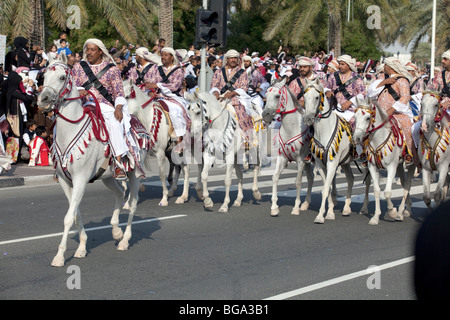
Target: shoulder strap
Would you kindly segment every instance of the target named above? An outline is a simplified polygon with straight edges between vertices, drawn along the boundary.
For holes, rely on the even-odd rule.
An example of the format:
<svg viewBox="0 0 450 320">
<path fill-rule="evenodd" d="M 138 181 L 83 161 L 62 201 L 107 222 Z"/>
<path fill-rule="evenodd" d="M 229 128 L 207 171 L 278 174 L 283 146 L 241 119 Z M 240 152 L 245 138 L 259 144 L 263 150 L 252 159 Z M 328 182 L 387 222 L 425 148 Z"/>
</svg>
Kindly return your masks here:
<svg viewBox="0 0 450 320">
<path fill-rule="evenodd" d="M 140 73 L 140 71 L 136 69 L 138 75 L 138 79 L 136 81 L 136 85 L 139 85 L 143 80 L 145 76 L 149 70 L 153 65 L 154 64 L 148 64 Z"/>
<path fill-rule="evenodd" d="M 162 79 L 162 83 L 166 83 L 171 75 L 177 70 L 181 67 L 178 66 L 176 67 L 172 70 L 167 75 L 164 73 L 163 66 L 159 66 L 158 69 L 159 73 L 163 80 Z"/>
<path fill-rule="evenodd" d="M 419 79 L 420 78 L 416 78 L 412 83 L 410 87 L 410 91 L 412 91 L 413 88 L 416 84 Z"/>
<path fill-rule="evenodd" d="M 108 100 L 114 107 L 114 102 L 112 97 L 106 89 L 100 82 L 99 80 L 110 68 L 114 66 L 113 62 L 109 64 L 98 73 L 96 77 L 89 66 L 85 61 L 81 61 L 80 64 L 82 67 L 89 80 L 85 82 L 82 86 L 87 90 L 88 90 L 93 87 L 97 89 L 102 95 L 106 100 Z"/>
<path fill-rule="evenodd" d="M 449 85 L 446 80 L 446 76 L 445 75 L 446 71 L 445 68 L 442 72 L 442 76 L 443 84 L 442 93 L 448 97 L 450 97 L 450 89 Z"/>
<path fill-rule="evenodd" d="M 392 85 L 387 85 L 385 86 L 390 95 L 392 96 L 395 101 L 397 101 L 401 98 L 400 97 L 396 91 L 392 88 Z M 409 80 L 405 77 L 401 76 L 402 77 L 397 77 L 397 79 L 403 78 L 407 80 L 409 84 Z"/>
<path fill-rule="evenodd" d="M 342 83 L 338 72 L 336 71 L 334 74 L 338 88 L 335 90 L 335 94 L 339 92 L 341 92 L 347 100 L 350 100 L 352 98 L 351 94 L 347 91 L 346 87 L 357 80 L 361 78 L 359 75 L 357 75 L 349 80 L 345 83 Z"/>
<path fill-rule="evenodd" d="M 301 91 L 297 96 L 297 100 L 300 100 L 301 96 L 302 98 L 304 94 L 304 87 L 301 81 L 300 77 L 297 77 L 296 80 L 301 90 Z"/>
<path fill-rule="evenodd" d="M 222 72 L 224 76 L 225 81 L 227 82 L 225 86 L 221 89 L 221 94 L 222 94 L 231 89 L 234 89 L 233 85 L 237 80 L 243 74 L 245 70 L 244 69 L 240 69 L 232 78 L 232 79 L 228 81 L 226 74 L 225 68 L 222 68 Z"/>
</svg>

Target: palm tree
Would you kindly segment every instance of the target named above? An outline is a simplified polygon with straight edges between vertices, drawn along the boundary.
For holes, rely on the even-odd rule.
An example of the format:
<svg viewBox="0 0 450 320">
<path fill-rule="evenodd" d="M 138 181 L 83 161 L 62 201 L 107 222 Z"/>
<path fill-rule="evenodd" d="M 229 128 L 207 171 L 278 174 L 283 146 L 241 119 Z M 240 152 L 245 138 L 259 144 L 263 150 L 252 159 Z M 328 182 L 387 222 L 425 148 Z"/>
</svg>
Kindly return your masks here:
<svg viewBox="0 0 450 320">
<path fill-rule="evenodd" d="M 156 16 L 157 10 L 156 0 L 135 0 L 131 1 L 115 0 L 30 0 L 3 0 L 1 5 L 2 11 L 0 18 L 0 34 L 6 34 L 9 38 L 13 39 L 18 36 L 24 36 L 33 39 L 32 34 L 42 33 L 42 27 L 38 30 L 33 30 L 33 26 L 44 26 L 44 19 L 43 10 L 48 11 L 51 19 L 61 30 L 66 30 L 68 15 L 67 10 L 69 6 L 76 5 L 79 10 L 81 27 L 86 27 L 89 19 L 95 19 L 88 15 L 87 3 L 91 4 L 100 9 L 104 16 L 126 42 L 136 43 L 139 37 L 154 38 L 153 31 L 150 24 L 152 20 L 152 14 Z"/>
<path fill-rule="evenodd" d="M 317 18 L 322 14 L 322 10 L 326 8 L 328 17 L 328 21 L 322 21 L 328 25 L 329 46 L 334 47 L 336 56 L 340 55 L 341 47 L 341 37 L 342 25 L 341 20 L 347 8 L 348 0 L 279 0 L 271 1 L 273 7 L 278 8 L 276 15 L 266 29 L 264 33 L 263 40 L 268 41 L 279 35 L 283 37 L 286 43 L 296 46 L 300 46 L 304 38 L 311 32 L 312 28 L 316 28 L 321 27 L 317 24 Z M 355 7 L 366 8 L 371 5 L 378 5 L 383 13 L 381 19 L 386 26 L 397 25 L 397 20 L 393 13 L 393 1 L 385 0 L 359 0 L 354 3 Z M 394 3 L 395 6 L 403 5 L 406 0 L 401 0 Z M 264 4 L 269 4 L 269 0 L 264 0 Z M 383 27 L 380 33 L 383 34 Z M 362 17 L 366 19 L 369 17 Z"/>
<path fill-rule="evenodd" d="M 173 47 L 173 0 L 159 0 L 159 26 L 160 38 L 165 39 L 167 47 Z"/>
<path fill-rule="evenodd" d="M 412 45 L 412 49 L 413 55 L 419 50 L 419 46 L 422 40 L 428 38 L 429 42 L 431 40 L 432 24 L 432 15 L 433 1 L 425 1 L 412 0 L 411 5 L 404 8 L 397 13 L 400 18 L 400 25 L 392 32 L 398 36 L 400 44 L 409 46 Z M 436 21 L 436 59 L 439 59 L 443 52 L 450 48 L 450 0 L 437 0 Z"/>
</svg>

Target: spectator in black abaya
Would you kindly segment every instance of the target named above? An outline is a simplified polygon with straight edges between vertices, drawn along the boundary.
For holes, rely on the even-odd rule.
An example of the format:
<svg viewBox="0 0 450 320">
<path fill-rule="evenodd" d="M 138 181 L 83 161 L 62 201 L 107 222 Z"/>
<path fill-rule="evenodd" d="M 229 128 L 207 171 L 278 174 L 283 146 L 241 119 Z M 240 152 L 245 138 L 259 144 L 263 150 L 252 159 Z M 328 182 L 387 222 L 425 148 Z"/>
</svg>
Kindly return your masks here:
<svg viewBox="0 0 450 320">
<path fill-rule="evenodd" d="M 25 68 L 31 69 L 31 64 L 33 60 L 33 56 L 29 53 L 28 48 L 28 41 L 26 38 L 22 37 L 18 37 L 14 39 L 14 45 L 16 48 L 14 51 L 12 64 L 13 64 L 18 68 L 24 67 Z"/>
<path fill-rule="evenodd" d="M 26 114 L 27 107 L 29 107 L 33 102 L 33 95 L 26 94 L 24 86 L 22 82 L 22 77 L 16 72 L 13 71 L 9 73 L 7 84 L 7 91 L 6 102 L 8 117 L 11 126 L 10 135 L 18 139 L 19 141 L 19 151 L 22 146 L 23 142 L 24 124 L 24 113 Z"/>
</svg>

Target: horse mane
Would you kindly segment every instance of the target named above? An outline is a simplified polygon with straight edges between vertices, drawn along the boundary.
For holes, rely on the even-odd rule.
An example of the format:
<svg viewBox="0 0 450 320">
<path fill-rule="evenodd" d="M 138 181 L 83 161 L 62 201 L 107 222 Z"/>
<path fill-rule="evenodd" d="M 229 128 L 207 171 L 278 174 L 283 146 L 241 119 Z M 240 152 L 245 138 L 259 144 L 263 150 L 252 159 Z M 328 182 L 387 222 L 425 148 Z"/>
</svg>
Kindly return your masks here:
<svg viewBox="0 0 450 320">
<path fill-rule="evenodd" d="M 296 96 L 292 93 L 286 80 L 286 82 L 284 85 L 286 88 L 293 102 L 294 106 L 298 109 L 302 108 Z M 284 76 L 280 78 L 275 80 L 274 81 L 272 84 L 273 87 L 279 87 L 281 86 L 277 84 L 279 84 L 283 81 L 289 77 L 286 76 Z"/>
</svg>

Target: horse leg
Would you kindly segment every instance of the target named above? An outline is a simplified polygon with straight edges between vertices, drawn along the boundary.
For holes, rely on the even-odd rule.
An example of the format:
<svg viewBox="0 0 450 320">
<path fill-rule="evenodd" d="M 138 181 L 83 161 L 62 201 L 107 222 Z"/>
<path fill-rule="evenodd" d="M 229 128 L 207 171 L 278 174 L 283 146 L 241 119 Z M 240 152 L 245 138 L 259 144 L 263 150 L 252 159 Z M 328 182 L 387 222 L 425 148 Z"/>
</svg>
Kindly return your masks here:
<svg viewBox="0 0 450 320">
<path fill-rule="evenodd" d="M 179 165 L 175 165 L 171 164 L 171 166 L 173 165 L 174 167 L 173 172 L 174 170 L 175 174 L 173 178 L 172 177 L 172 181 L 170 184 L 168 192 L 168 198 L 173 197 L 178 187 L 178 181 L 180 176 L 181 170 L 181 166 Z"/>
<path fill-rule="evenodd" d="M 271 208 L 271 216 L 278 216 L 279 212 L 279 208 L 277 204 L 278 199 L 277 194 L 277 187 L 280 175 L 284 169 L 287 162 L 287 159 L 283 157 L 280 156 L 277 158 L 275 172 L 272 178 L 272 195 L 271 199 L 272 203 Z"/>
<path fill-rule="evenodd" d="M 202 164 L 198 164 L 198 169 L 197 180 L 195 188 L 197 195 L 200 200 L 204 200 L 203 193 L 201 177 L 202 169 L 203 169 L 203 165 Z"/>
<path fill-rule="evenodd" d="M 168 189 L 166 183 L 166 168 L 165 161 L 166 157 L 164 151 L 158 150 L 156 155 L 158 163 L 160 180 L 162 184 L 162 188 L 163 192 L 161 202 L 160 200 L 159 206 L 167 206 L 168 204 Z"/>
<path fill-rule="evenodd" d="M 387 205 L 388 213 L 390 217 L 395 219 L 397 216 L 397 209 L 395 208 L 391 198 L 392 196 L 392 185 L 396 175 L 397 168 L 392 165 L 386 168 L 387 174 L 386 184 L 385 188 L 384 193 L 387 203 Z M 403 171 L 403 167 L 401 167 L 402 172 Z M 399 165 L 402 166 L 402 164 Z M 404 174 L 404 172 L 401 173 Z"/>
<path fill-rule="evenodd" d="M 214 157 L 205 153 L 204 158 L 204 165 L 201 174 L 201 178 L 203 186 L 203 198 L 205 208 L 209 208 L 213 207 L 213 202 L 211 198 L 209 197 L 209 193 L 207 187 L 207 183 L 209 171 L 211 168 L 214 162 Z"/>
<path fill-rule="evenodd" d="M 117 246 L 117 250 L 122 251 L 128 250 L 129 245 L 129 241 L 132 236 L 132 224 L 134 216 L 136 210 L 139 197 L 138 195 L 139 191 L 139 184 L 140 180 L 135 176 L 133 171 L 127 176 L 129 177 L 130 199 L 130 209 L 127 221 L 127 225 L 122 239 Z"/>
<path fill-rule="evenodd" d="M 343 216 L 347 216 L 351 214 L 352 211 L 350 205 L 351 205 L 351 201 L 352 191 L 354 183 L 354 177 L 350 167 L 350 164 L 344 164 L 346 165 L 342 165 L 342 170 L 343 168 L 347 181 L 347 192 L 346 196 L 345 203 L 342 213 Z"/>
<path fill-rule="evenodd" d="M 87 182 L 83 183 L 83 181 L 78 182 L 78 184 L 76 180 L 73 181 L 73 187 L 72 189 L 64 179 L 60 179 L 60 184 L 64 191 L 69 202 L 69 208 L 65 216 L 64 221 L 64 229 L 62 238 L 58 248 L 58 252 L 53 259 L 51 265 L 56 267 L 60 267 L 64 266 L 65 262 L 64 254 L 67 248 L 67 240 L 69 232 L 72 226 L 76 219 L 76 215 L 78 214 L 78 208 L 84 194 L 85 188 Z M 87 236 L 83 228 L 81 233 L 79 234 L 80 240 L 80 244 L 81 248 L 85 247 L 87 240 Z"/>
<path fill-rule="evenodd" d="M 395 220 L 399 221 L 403 221 L 403 217 L 410 216 L 410 206 L 409 202 L 411 202 L 410 195 L 411 180 L 415 172 L 415 166 L 410 166 L 407 170 L 406 175 L 403 168 L 403 164 L 400 164 L 398 170 L 402 187 L 404 192 L 401 203 L 399 207 L 397 217 L 396 215 Z M 406 205 L 409 207 L 405 210 Z"/>
<path fill-rule="evenodd" d="M 119 226 L 119 218 L 121 202 L 123 198 L 124 194 L 124 190 L 121 183 L 112 177 L 101 180 L 107 188 L 114 192 L 115 198 L 115 202 L 114 207 L 113 214 L 111 218 L 110 223 L 112 227 L 112 236 L 115 241 L 119 241 L 123 239 L 123 234 L 122 230 Z M 127 209 L 131 211 L 133 204 L 133 200 L 131 191 L 130 191 L 127 203 L 129 204 Z"/>
<path fill-rule="evenodd" d="M 237 197 L 233 204 L 233 206 L 237 206 L 237 207 L 241 206 L 244 195 L 243 194 L 243 173 L 241 167 L 237 164 L 234 165 L 238 182 L 238 190 Z M 231 179 L 231 174 L 230 177 Z M 230 183 L 231 185 L 231 180 Z"/>
<path fill-rule="evenodd" d="M 334 178 L 336 167 L 333 168 L 331 167 L 336 165 L 333 163 L 329 165 L 327 165 L 326 176 L 324 182 L 322 193 L 321 208 L 320 206 L 319 212 L 314 221 L 316 223 L 324 224 L 324 219 L 326 203 L 327 199 L 329 201 L 329 205 L 330 207 L 327 214 L 326 218 L 329 219 L 334 219 L 333 205 L 331 199 L 330 191 L 332 183 Z"/>
<path fill-rule="evenodd" d="M 262 196 L 259 190 L 258 185 L 258 177 L 260 170 L 261 167 L 259 163 L 254 166 L 253 175 L 253 180 L 252 191 L 254 200 L 258 201 L 261 200 Z"/>
<path fill-rule="evenodd" d="M 309 164 L 305 164 L 304 170 L 306 174 L 308 185 L 305 200 L 301 205 L 300 207 L 300 211 L 307 211 L 311 202 L 311 198 L 312 190 L 314 179 L 313 169 L 312 165 L 308 163 Z"/>
<path fill-rule="evenodd" d="M 291 212 L 292 215 L 299 215 L 300 211 L 301 200 L 300 196 L 302 181 L 302 175 L 305 164 L 302 159 L 298 159 L 297 162 L 298 167 L 296 180 L 295 185 L 296 183 L 296 197 L 294 207 Z"/>
<path fill-rule="evenodd" d="M 181 167 L 184 173 L 184 177 L 183 190 L 182 195 L 178 197 L 176 201 L 174 202 L 177 204 L 181 204 L 185 203 L 188 199 L 189 193 L 189 166 L 186 164 L 182 164 Z"/>
<path fill-rule="evenodd" d="M 365 194 L 363 203 L 362 207 L 360 211 L 360 214 L 363 214 L 368 213 L 369 195 L 369 191 L 371 183 L 371 175 L 367 167 L 365 170 L 366 173 L 365 178 Z"/>
<path fill-rule="evenodd" d="M 434 194 L 434 200 L 437 206 L 445 199 L 446 193 L 446 189 L 444 192 L 444 184 L 446 184 L 447 178 L 448 164 L 446 163 L 445 162 L 443 166 L 442 164 L 438 167 L 439 177 L 438 181 Z"/>
<path fill-rule="evenodd" d="M 374 216 L 370 219 L 369 224 L 370 225 L 378 225 L 379 221 L 379 218 L 381 214 L 380 198 L 381 190 L 379 182 L 379 172 L 376 167 L 376 166 L 369 163 L 368 165 L 370 173 L 370 177 L 371 176 L 373 180 L 373 184 L 375 201 L 375 211 Z"/>
<path fill-rule="evenodd" d="M 427 170 L 428 169 L 423 168 L 422 172 L 423 182 L 423 199 L 429 211 L 433 210 L 432 209 L 431 202 L 430 188 L 431 180 L 431 171 Z"/>
<path fill-rule="evenodd" d="M 225 194 L 224 201 L 222 205 L 219 209 L 219 212 L 225 213 L 228 212 L 228 208 L 230 201 L 230 194 L 229 196 L 232 179 L 231 174 L 232 176 L 233 168 L 234 164 L 231 164 L 227 162 L 226 166 L 225 181 L 224 179 L 225 187 Z"/>
</svg>

